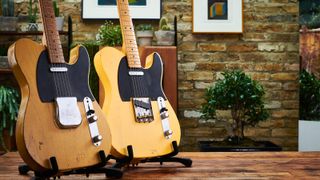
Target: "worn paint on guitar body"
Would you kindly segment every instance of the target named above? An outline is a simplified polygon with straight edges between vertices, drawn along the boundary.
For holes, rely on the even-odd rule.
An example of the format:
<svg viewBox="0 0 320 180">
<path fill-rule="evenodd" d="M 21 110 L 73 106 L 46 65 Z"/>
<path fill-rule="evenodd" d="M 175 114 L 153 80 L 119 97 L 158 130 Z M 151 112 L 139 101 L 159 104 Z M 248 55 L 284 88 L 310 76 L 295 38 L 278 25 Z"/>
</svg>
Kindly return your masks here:
<svg viewBox="0 0 320 180">
<path fill-rule="evenodd" d="M 124 53 L 112 47 L 105 47 L 96 54 L 94 60 L 94 64 L 99 77 L 102 83 L 105 94 L 102 109 L 106 116 L 112 135 L 112 147 L 111 154 L 117 157 L 122 157 L 128 155 L 127 148 L 128 145 L 132 145 L 135 159 L 154 157 L 165 155 L 170 153 L 173 151 L 172 142 L 176 140 L 179 145 L 181 135 L 179 123 L 174 111 L 168 101 L 165 102 L 169 113 L 169 118 L 170 126 L 173 132 L 172 138 L 168 139 L 164 137 L 157 101 L 154 100 L 159 96 L 162 96 L 166 99 L 162 89 L 163 64 L 159 55 L 154 53 L 147 57 L 146 66 L 144 70 L 145 74 L 143 86 L 147 87 L 150 93 L 148 95 L 152 100 L 152 107 L 155 120 L 150 123 L 137 123 L 135 119 L 132 102 L 127 99 L 132 96 L 132 87 L 129 80 L 127 81 L 120 81 L 119 79 L 125 80 L 129 78 L 127 73 L 128 67 L 124 61 L 126 60 Z M 123 89 L 121 93 L 119 89 Z"/>
<path fill-rule="evenodd" d="M 37 70 L 39 61 L 47 61 L 47 58 L 39 58 L 41 54 L 45 53 L 46 49 L 45 47 L 27 39 L 21 39 L 9 48 L 9 61 L 21 89 L 21 94 L 22 98 L 16 128 L 16 137 L 18 150 L 21 156 L 31 169 L 39 171 L 44 171 L 50 169 L 49 158 L 55 156 L 57 161 L 60 171 L 65 171 L 95 165 L 101 161 L 97 153 L 102 150 L 107 154 L 111 151 L 111 137 L 109 127 L 104 115 L 96 101 L 93 102 L 95 113 L 98 117 L 98 126 L 100 133 L 103 137 L 101 146 L 96 147 L 92 144 L 85 112 L 83 102 L 78 100 L 78 106 L 81 113 L 82 123 L 77 128 L 63 129 L 59 128 L 56 123 L 56 107 L 54 102 L 43 102 L 39 95 L 37 84 Z M 84 48 L 78 46 L 72 50 L 69 67 L 77 69 L 77 72 L 85 73 L 86 79 L 80 79 L 77 77 L 71 77 L 79 81 L 83 81 L 88 85 L 88 74 L 89 60 Z M 78 61 L 84 61 L 79 64 L 87 64 L 84 66 L 77 66 Z M 91 93 L 87 85 L 87 92 L 90 92 L 87 96 L 92 97 Z M 75 86 L 72 91 L 79 91 Z M 45 84 L 50 82 L 41 82 Z M 78 57 L 81 53 L 81 58 Z"/>
</svg>

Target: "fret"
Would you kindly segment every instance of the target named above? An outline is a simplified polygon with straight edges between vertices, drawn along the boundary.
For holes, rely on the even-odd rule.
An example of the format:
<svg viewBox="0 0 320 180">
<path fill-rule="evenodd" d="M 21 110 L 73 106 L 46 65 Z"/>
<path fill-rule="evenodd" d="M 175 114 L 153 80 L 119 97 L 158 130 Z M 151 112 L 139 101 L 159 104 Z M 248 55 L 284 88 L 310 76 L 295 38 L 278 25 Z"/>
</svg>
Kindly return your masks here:
<svg viewBox="0 0 320 180">
<path fill-rule="evenodd" d="M 51 64 L 52 63 L 65 63 L 62 46 L 61 43 L 59 34 L 56 27 L 55 17 L 53 9 L 53 4 L 52 0 L 39 0 L 40 12 L 42 19 L 44 27 L 44 37 L 46 40 L 46 44 L 49 54 Z"/>
<path fill-rule="evenodd" d="M 117 0 L 118 11 L 120 19 L 121 28 L 123 36 L 123 41 L 125 45 L 126 49 L 127 59 L 129 67 L 134 68 L 141 68 L 141 66 L 139 54 L 135 35 L 134 28 L 130 14 L 128 0 Z"/>
</svg>

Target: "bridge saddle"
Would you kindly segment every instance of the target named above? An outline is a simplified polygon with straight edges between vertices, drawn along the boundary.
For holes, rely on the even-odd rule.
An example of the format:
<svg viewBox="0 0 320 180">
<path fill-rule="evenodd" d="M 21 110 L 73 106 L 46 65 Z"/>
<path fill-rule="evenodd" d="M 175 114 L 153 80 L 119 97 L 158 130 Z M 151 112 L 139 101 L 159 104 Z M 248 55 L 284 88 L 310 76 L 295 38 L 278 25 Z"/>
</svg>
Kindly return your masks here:
<svg viewBox="0 0 320 180">
<path fill-rule="evenodd" d="M 141 123 L 149 123 L 153 121 L 154 120 L 154 116 L 153 115 L 151 102 L 150 98 L 132 98 L 132 101 L 134 109 L 135 116 L 136 122 Z"/>
</svg>

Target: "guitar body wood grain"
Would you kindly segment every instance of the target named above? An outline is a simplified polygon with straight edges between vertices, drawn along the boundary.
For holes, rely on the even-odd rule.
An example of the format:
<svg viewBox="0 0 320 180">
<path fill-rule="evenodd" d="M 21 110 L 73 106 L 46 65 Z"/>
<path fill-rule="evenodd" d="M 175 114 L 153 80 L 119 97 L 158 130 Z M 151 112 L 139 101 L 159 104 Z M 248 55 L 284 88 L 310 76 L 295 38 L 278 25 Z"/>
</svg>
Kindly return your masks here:
<svg viewBox="0 0 320 180">
<path fill-rule="evenodd" d="M 181 132 L 179 123 L 174 111 L 168 101 L 166 101 L 166 106 L 168 110 L 170 126 L 173 132 L 172 138 L 166 139 L 163 132 L 157 101 L 152 101 L 152 107 L 155 120 L 150 123 L 137 123 L 135 120 L 134 109 L 131 101 L 122 101 L 119 91 L 118 72 L 121 61 L 125 56 L 125 54 L 115 48 L 109 47 L 105 47 L 96 54 L 94 60 L 94 64 L 99 77 L 102 83 L 105 94 L 105 97 L 103 102 L 102 109 L 106 116 L 112 135 L 112 147 L 111 154 L 117 157 L 127 156 L 127 146 L 132 144 L 135 159 L 156 157 L 168 154 L 173 151 L 172 145 L 172 141 L 176 141 L 179 145 Z M 148 56 L 146 63 L 145 71 L 152 69 L 154 53 Z M 156 82 L 160 85 L 162 92 L 162 70 L 160 78 L 154 77 L 154 80 L 160 79 L 160 82 Z M 132 83 L 130 82 L 122 82 L 125 83 Z"/>
<path fill-rule="evenodd" d="M 60 129 L 56 123 L 56 107 L 54 102 L 42 102 L 38 93 L 36 76 L 38 60 L 41 53 L 46 50 L 45 47 L 27 39 L 21 39 L 9 48 L 9 60 L 15 76 L 20 86 L 22 98 L 16 128 L 16 137 L 18 150 L 21 156 L 31 169 L 39 171 L 44 171 L 50 169 L 49 158 L 55 156 L 57 161 L 60 171 L 65 171 L 95 165 L 100 162 L 98 152 L 103 150 L 107 155 L 110 151 L 111 147 L 111 134 L 105 117 L 96 101 L 93 102 L 95 112 L 99 119 L 98 124 L 99 131 L 103 138 L 101 146 L 95 147 L 92 143 L 83 103 L 78 101 L 78 106 L 80 110 L 82 118 L 82 122 L 79 127 L 68 129 Z M 71 52 L 70 64 L 76 64 L 78 59 L 79 46 Z M 86 68 L 83 72 L 88 72 Z"/>
</svg>

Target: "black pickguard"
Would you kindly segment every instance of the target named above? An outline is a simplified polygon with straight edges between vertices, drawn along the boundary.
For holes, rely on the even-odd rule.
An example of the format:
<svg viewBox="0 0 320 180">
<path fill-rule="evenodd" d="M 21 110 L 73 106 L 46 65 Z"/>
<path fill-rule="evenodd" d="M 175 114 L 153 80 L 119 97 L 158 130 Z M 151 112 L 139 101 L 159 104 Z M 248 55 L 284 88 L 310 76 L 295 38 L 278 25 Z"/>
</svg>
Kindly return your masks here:
<svg viewBox="0 0 320 180">
<path fill-rule="evenodd" d="M 119 91 L 122 101 L 130 101 L 130 98 L 137 97 L 149 97 L 152 101 L 156 101 L 158 97 L 163 97 L 165 100 L 165 96 L 162 90 L 162 80 L 163 68 L 163 64 L 161 59 L 157 53 L 155 53 L 154 56 L 153 66 L 148 69 L 129 69 L 126 57 L 122 59 L 119 65 L 118 74 L 118 79 Z M 130 76 L 128 71 L 140 71 L 144 72 L 144 76 Z"/>
<path fill-rule="evenodd" d="M 79 58 L 77 62 L 72 65 L 64 64 L 63 66 L 68 68 L 68 71 L 63 73 L 66 73 L 68 77 L 68 80 L 65 79 L 66 76 L 59 74 L 50 72 L 50 67 L 53 65 L 49 63 L 48 51 L 43 51 L 40 56 L 38 61 L 37 68 L 37 85 L 39 96 L 42 102 L 53 102 L 58 95 L 56 88 L 60 89 L 59 96 L 64 97 L 76 97 L 79 102 L 83 101 L 84 97 L 89 97 L 93 100 L 95 100 L 90 90 L 88 83 L 88 78 L 90 63 L 87 51 L 84 47 L 79 47 Z M 70 83 L 71 93 L 62 92 L 66 89 L 66 83 Z"/>
</svg>

